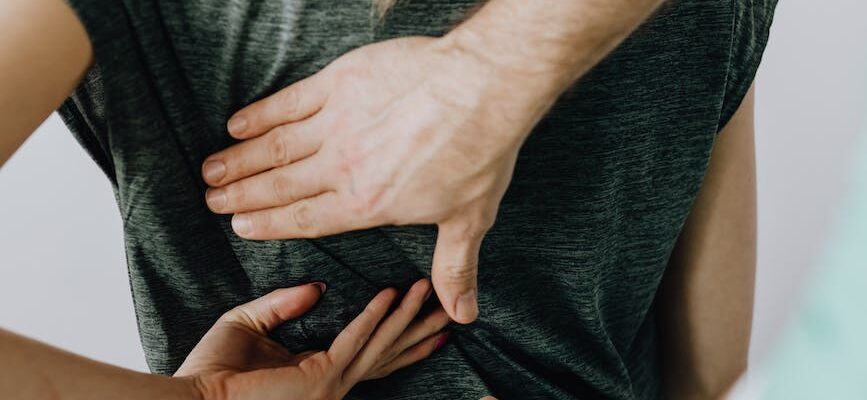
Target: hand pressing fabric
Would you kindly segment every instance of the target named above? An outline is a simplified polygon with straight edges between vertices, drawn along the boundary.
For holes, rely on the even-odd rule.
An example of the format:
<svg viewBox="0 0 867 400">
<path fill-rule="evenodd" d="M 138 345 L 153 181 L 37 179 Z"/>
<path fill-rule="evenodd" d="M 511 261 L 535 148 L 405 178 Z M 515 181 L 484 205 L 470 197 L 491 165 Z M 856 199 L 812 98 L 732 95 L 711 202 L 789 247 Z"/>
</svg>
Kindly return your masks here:
<svg viewBox="0 0 867 400">
<path fill-rule="evenodd" d="M 511 180 L 519 149 L 533 128 L 563 92 L 626 38 L 660 4 L 662 0 L 539 2 L 520 0 L 491 0 L 443 38 L 407 37 L 365 46 L 344 55 L 318 73 L 238 112 L 229 120 L 228 129 L 234 138 L 247 140 L 208 158 L 203 165 L 203 177 L 212 188 L 207 195 L 207 204 L 217 213 L 235 214 L 232 228 L 241 236 L 253 240 L 311 238 L 385 225 L 436 224 L 439 230 L 432 268 L 433 285 L 447 313 L 460 324 L 477 319 L 477 262 L 482 239 L 495 220 L 500 202 Z"/>
<path fill-rule="evenodd" d="M 258 240 L 319 237 L 385 225 L 436 224 L 440 228 L 432 267 L 432 282 L 447 313 L 460 324 L 477 319 L 476 280 L 478 253 L 485 233 L 494 223 L 500 202 L 511 179 L 519 148 L 526 136 L 556 96 L 510 96 L 511 90 L 522 90 L 507 73 L 488 67 L 482 60 L 440 39 L 411 37 L 365 46 L 341 57 L 320 72 L 240 111 L 228 123 L 232 137 L 247 140 L 208 158 L 202 168 L 209 189 L 206 202 L 215 213 L 234 214 L 232 228 L 243 238 Z"/>
<path fill-rule="evenodd" d="M 334 400 L 343 398 L 357 382 L 380 378 L 427 357 L 443 344 L 447 336 L 442 330 L 450 319 L 440 308 L 424 316 L 417 316 L 432 290 L 430 283 L 423 279 L 412 287 L 393 311 L 388 312 L 399 294 L 393 288 L 382 291 L 369 303 L 362 313 L 341 332 L 328 350 L 292 354 L 268 337 L 268 332 L 287 321 L 300 317 L 318 301 L 324 288 L 315 284 L 277 290 L 225 313 L 205 335 L 189 355 L 173 378 L 127 370 L 81 357 L 0 329 L 0 399 L 90 399 L 239 400 L 296 399 Z"/>
<path fill-rule="evenodd" d="M 240 306 L 223 315 L 196 346 L 177 372 L 175 377 L 193 377 L 203 399 L 213 400 L 300 399 L 341 399 L 357 382 L 385 377 L 394 371 L 424 359 L 444 343 L 447 334 L 440 332 L 448 322 L 448 316 L 440 309 L 417 321 L 413 322 L 431 291 L 430 283 L 425 280 L 416 283 L 407 293 L 395 311 L 388 315 L 389 308 L 399 295 L 395 289 L 388 289 L 381 292 L 372 300 L 361 314 L 342 331 L 327 351 L 292 354 L 268 337 L 268 332 L 283 323 L 301 316 L 317 302 L 322 292 L 319 285 L 310 285 L 278 290 L 254 301 Z"/>
</svg>

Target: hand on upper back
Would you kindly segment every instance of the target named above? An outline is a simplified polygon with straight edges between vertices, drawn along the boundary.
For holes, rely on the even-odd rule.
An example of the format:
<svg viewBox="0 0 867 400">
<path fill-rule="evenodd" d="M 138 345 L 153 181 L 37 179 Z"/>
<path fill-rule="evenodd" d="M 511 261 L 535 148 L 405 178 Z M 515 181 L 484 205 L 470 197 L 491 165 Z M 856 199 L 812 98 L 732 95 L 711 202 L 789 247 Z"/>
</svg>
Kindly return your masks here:
<svg viewBox="0 0 867 400">
<path fill-rule="evenodd" d="M 477 317 L 476 274 L 479 249 L 485 233 L 494 223 L 500 202 L 511 179 L 520 144 L 547 108 L 544 101 L 516 100 L 511 91 L 518 80 L 497 76 L 481 61 L 431 38 L 411 37 L 365 46 L 341 57 L 324 70 L 238 112 L 228 123 L 232 137 L 246 140 L 206 159 L 202 172 L 211 187 L 207 195 L 208 206 L 217 213 L 234 214 L 233 229 L 242 237 L 256 240 L 318 237 L 383 225 L 437 224 L 439 231 L 432 269 L 433 285 L 446 311 L 456 322 L 469 323 Z"/>
<path fill-rule="evenodd" d="M 279 290 L 229 311 L 207 332 L 176 373 L 176 377 L 192 377 L 204 400 L 242 399 L 340 399 L 358 382 L 382 377 L 427 357 L 442 344 L 446 336 L 441 331 L 448 322 L 448 317 L 441 308 L 419 319 L 415 319 L 432 289 L 428 281 L 418 281 L 407 293 L 397 308 L 388 316 L 389 306 L 398 298 L 395 289 L 383 290 L 370 302 L 364 311 L 341 332 L 327 351 L 292 354 L 268 337 L 268 332 L 286 321 L 300 317 L 318 301 L 322 292 L 315 284 Z"/>
</svg>

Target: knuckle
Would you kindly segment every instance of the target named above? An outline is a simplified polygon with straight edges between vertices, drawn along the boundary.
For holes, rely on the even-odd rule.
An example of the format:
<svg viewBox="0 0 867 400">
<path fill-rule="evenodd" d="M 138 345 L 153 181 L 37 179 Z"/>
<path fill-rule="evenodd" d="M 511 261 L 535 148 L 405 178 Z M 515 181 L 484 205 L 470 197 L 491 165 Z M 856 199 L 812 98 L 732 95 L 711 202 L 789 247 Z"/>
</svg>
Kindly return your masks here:
<svg viewBox="0 0 867 400">
<path fill-rule="evenodd" d="M 398 356 L 397 349 L 393 346 L 387 350 L 382 352 L 377 356 L 376 362 L 374 368 L 381 368 L 386 365 L 392 361 Z"/>
<path fill-rule="evenodd" d="M 250 227 L 252 232 L 260 233 L 268 233 L 270 230 L 271 221 L 270 216 L 266 213 L 251 213 L 249 222 L 251 226 Z"/>
<path fill-rule="evenodd" d="M 350 208 L 353 212 L 356 215 L 363 218 L 368 219 L 375 217 L 379 207 L 380 199 L 381 195 L 374 192 L 367 192 L 362 194 L 357 194 L 351 199 Z"/>
<path fill-rule="evenodd" d="M 379 366 L 385 363 L 385 361 L 389 359 L 385 357 L 388 355 L 384 352 L 377 352 L 372 356 L 373 360 L 371 365 L 375 366 L 373 367 Z"/>
<path fill-rule="evenodd" d="M 275 165 L 283 165 L 288 164 L 292 161 L 290 157 L 287 135 L 281 134 L 280 130 L 276 130 L 269 136 L 267 144 L 271 161 Z"/>
<path fill-rule="evenodd" d="M 238 306 L 222 314 L 220 319 L 227 323 L 233 324 L 237 324 L 243 326 L 254 326 L 254 319 L 248 310 L 243 306 Z"/>
<path fill-rule="evenodd" d="M 354 340 L 359 340 L 357 339 L 361 332 L 360 328 L 355 324 L 351 324 L 344 328 L 343 332 Z"/>
<path fill-rule="evenodd" d="M 371 302 L 362 310 L 361 315 L 366 319 L 372 319 L 376 318 L 379 313 L 379 309 L 380 309 L 379 305 L 375 302 Z"/>
<path fill-rule="evenodd" d="M 272 188 L 274 197 L 276 201 L 283 202 L 287 202 L 292 200 L 291 192 L 291 185 L 290 181 L 287 177 L 280 174 L 276 174 L 272 180 Z"/>
<path fill-rule="evenodd" d="M 458 282 L 464 282 L 475 278 L 476 274 L 476 264 L 470 261 L 464 262 L 454 262 L 448 263 L 443 266 L 443 271 L 447 280 Z"/>
<path fill-rule="evenodd" d="M 352 181 L 352 173 L 354 169 L 354 164 L 349 160 L 345 157 L 341 156 L 335 163 L 335 173 L 343 179 Z"/>
<path fill-rule="evenodd" d="M 479 218 L 477 217 L 468 219 L 452 226 L 452 232 L 457 239 L 464 241 L 473 241 L 478 240 L 483 237 L 489 228 L 490 223 L 486 222 L 484 218 Z"/>
<path fill-rule="evenodd" d="M 290 208 L 290 217 L 295 226 L 303 233 L 310 235 L 315 235 L 315 224 L 312 218 L 312 214 L 308 202 L 303 201 Z"/>
<path fill-rule="evenodd" d="M 418 346 L 414 349 L 410 351 L 415 353 L 412 355 L 414 359 L 419 360 L 429 357 L 436 350 L 436 346 L 427 345 L 422 346 Z"/>
<path fill-rule="evenodd" d="M 225 188 L 226 192 L 226 204 L 224 205 L 224 209 L 230 209 L 236 207 L 236 206 L 245 204 L 247 196 L 247 191 L 244 185 L 230 185 Z"/>
<path fill-rule="evenodd" d="M 343 178 L 351 178 L 353 174 L 358 168 L 362 164 L 363 156 L 354 143 L 342 143 L 330 150 L 333 154 L 335 168 L 333 172 L 340 174 Z M 332 130 L 336 131 L 336 126 L 340 124 L 335 124 Z"/>
<path fill-rule="evenodd" d="M 281 91 L 278 98 L 278 102 L 284 113 L 294 114 L 299 108 L 301 97 L 300 90 L 297 90 L 297 87 L 291 87 L 287 89 L 282 91 Z"/>
<path fill-rule="evenodd" d="M 358 336 L 355 339 L 355 347 L 358 348 L 363 348 L 370 338 L 370 333 L 366 332 L 360 332 Z"/>
</svg>

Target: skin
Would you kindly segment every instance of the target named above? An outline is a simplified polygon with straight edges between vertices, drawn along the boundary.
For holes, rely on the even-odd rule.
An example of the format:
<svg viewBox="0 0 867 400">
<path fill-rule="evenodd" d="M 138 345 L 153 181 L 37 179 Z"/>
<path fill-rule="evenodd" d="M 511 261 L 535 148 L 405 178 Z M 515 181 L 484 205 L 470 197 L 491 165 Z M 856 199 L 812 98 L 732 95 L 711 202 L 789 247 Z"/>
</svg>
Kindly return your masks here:
<svg viewBox="0 0 867 400">
<path fill-rule="evenodd" d="M 251 218 L 251 230 L 241 235 L 253 239 L 272 237 L 309 237 L 386 224 L 431 223 L 441 227 L 433 267 L 434 286 L 449 315 L 466 324 L 477 317 L 475 274 L 478 248 L 511 177 L 514 160 L 524 138 L 562 91 L 607 54 L 656 7 L 660 1 L 590 0 L 552 3 L 517 0 L 491 0 L 474 16 L 444 38 L 405 38 L 363 47 L 339 59 L 318 74 L 240 111 L 229 123 L 231 135 L 246 141 L 209 158 L 202 171 L 211 187 L 208 204 L 216 211 Z M 682 234 L 660 293 L 661 340 L 664 344 L 666 392 L 673 398 L 711 398 L 745 369 L 751 316 L 755 244 L 755 190 L 750 97 L 719 138 L 705 184 Z M 0 113 L 5 121 L 0 130 L 0 163 L 4 163 L 33 130 L 75 87 L 91 63 L 92 49 L 83 27 L 61 0 L 0 1 L 0 25 L 13 34 L 0 36 Z M 171 390 L 168 379 L 137 374 L 85 360 L 4 332 L 0 337 L 3 354 L 26 348 L 25 363 L 0 359 L 0 366 L 16 384 L 45 378 L 34 371 L 60 366 L 54 386 L 62 395 L 86 388 L 89 394 L 142 387 Z M 359 89 L 370 93 L 363 105 L 351 95 Z M 221 177 L 214 174 L 208 162 L 222 163 Z M 217 345 L 208 345 L 202 354 L 221 354 Z M 214 203 L 220 189 L 228 199 L 224 205 Z M 31 362 L 35 369 L 18 368 Z M 304 197 L 305 191 L 322 193 Z"/>
<path fill-rule="evenodd" d="M 0 114 L 3 122 L 0 128 L 0 167 L 25 140 L 62 102 L 73 91 L 91 63 L 92 49 L 84 29 L 68 7 L 61 7 L 60 0 L 32 0 L 24 1 L 0 0 L 0 21 L 4 34 L 0 35 L 0 93 Z"/>
<path fill-rule="evenodd" d="M 387 312 L 399 295 L 393 288 L 382 291 L 370 302 L 364 311 L 341 332 L 327 351 L 292 354 L 268 337 L 268 332 L 286 322 L 299 317 L 315 305 L 323 293 L 324 285 L 313 284 L 276 291 L 226 312 L 205 335 L 184 362 L 174 378 L 134 372 L 83 358 L 7 332 L 0 330 L 0 351 L 4 356 L 0 364 L 0 397 L 20 399 L 172 399 L 246 400 L 289 399 L 341 399 L 357 382 L 378 378 L 425 358 L 444 343 L 446 334 L 439 331 L 449 322 L 446 314 L 440 309 L 414 322 L 416 316 L 431 292 L 430 282 L 422 280 L 413 285 L 394 312 Z"/>
<path fill-rule="evenodd" d="M 230 135 L 246 141 L 209 157 L 203 164 L 203 176 L 210 187 L 206 202 L 216 213 L 233 214 L 233 228 L 239 236 L 253 240 L 311 238 L 384 225 L 437 224 L 438 236 L 431 272 L 436 293 L 451 318 L 462 324 L 477 319 L 477 269 L 479 248 L 487 230 L 494 224 L 500 202 L 508 186 L 521 145 L 560 94 L 612 50 L 660 4 L 660 0 L 593 0 L 553 1 L 491 0 L 468 20 L 442 38 L 408 37 L 364 46 L 341 57 L 320 72 L 238 112 L 227 122 Z M 357 93 L 366 94 L 360 103 Z"/>
<path fill-rule="evenodd" d="M 659 316 L 664 366 L 664 380 L 667 399 L 718 399 L 746 371 L 751 329 L 756 261 L 756 180 L 753 115 L 755 89 L 751 89 L 737 112 L 719 135 L 712 154 L 710 166 L 697 199 L 680 236 L 659 292 Z"/>
<path fill-rule="evenodd" d="M 267 332 L 286 321 L 297 318 L 315 304 L 323 291 L 316 285 L 280 290 L 230 311 L 221 317 L 188 357 L 174 378 L 138 373 L 83 358 L 0 329 L 0 398 L 33 399 L 51 398 L 66 399 L 271 399 L 339 399 L 358 381 L 380 378 L 430 355 L 447 338 L 441 331 L 449 321 L 443 309 L 414 319 L 432 290 L 429 281 L 420 281 L 409 291 L 395 311 L 387 313 L 398 292 L 390 288 L 374 298 L 362 314 L 341 333 L 328 351 L 291 354 L 267 337 Z M 0 1 L 0 23 L 9 34 L 0 36 L 0 79 L 0 114 L 4 122 L 0 132 L 0 166 L 4 163 L 34 130 L 74 89 L 92 62 L 92 46 L 80 22 L 64 2 L 57 0 L 29 0 L 25 2 Z"/>
</svg>

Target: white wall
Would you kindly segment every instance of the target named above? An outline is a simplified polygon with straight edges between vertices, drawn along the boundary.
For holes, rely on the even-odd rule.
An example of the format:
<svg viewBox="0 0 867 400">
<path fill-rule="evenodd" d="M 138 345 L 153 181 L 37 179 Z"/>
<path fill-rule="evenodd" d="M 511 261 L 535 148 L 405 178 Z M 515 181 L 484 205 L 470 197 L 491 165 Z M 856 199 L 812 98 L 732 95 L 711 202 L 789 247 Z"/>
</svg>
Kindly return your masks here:
<svg viewBox="0 0 867 400">
<path fill-rule="evenodd" d="M 758 289 L 753 354 L 757 361 L 767 353 L 782 325 L 826 233 L 841 190 L 851 145 L 864 119 L 867 65 L 867 3 L 862 0 L 781 0 L 773 35 L 759 79 L 757 107 L 760 225 Z M 127 281 L 119 217 L 106 179 L 78 146 L 56 117 L 52 117 L 0 172 L 0 325 L 92 357 L 144 371 L 145 365 L 138 340 Z"/>
<path fill-rule="evenodd" d="M 54 114 L 0 171 L 0 326 L 94 358 L 141 370 L 147 370 L 136 327 L 126 269 L 120 216 L 107 179 L 75 141 L 58 117 Z"/>
<path fill-rule="evenodd" d="M 757 143 L 759 198 L 759 264 L 752 353 L 754 361 L 760 361 L 772 345 L 775 337 L 784 327 L 799 290 L 806 281 L 815 259 L 834 220 L 838 201 L 845 193 L 843 185 L 851 158 L 850 150 L 867 122 L 867 81 L 867 3 L 863 0 L 780 0 L 769 46 L 759 74 L 757 86 Z"/>
</svg>

